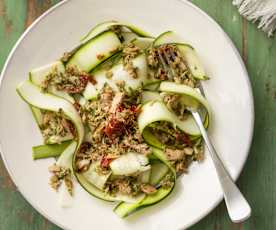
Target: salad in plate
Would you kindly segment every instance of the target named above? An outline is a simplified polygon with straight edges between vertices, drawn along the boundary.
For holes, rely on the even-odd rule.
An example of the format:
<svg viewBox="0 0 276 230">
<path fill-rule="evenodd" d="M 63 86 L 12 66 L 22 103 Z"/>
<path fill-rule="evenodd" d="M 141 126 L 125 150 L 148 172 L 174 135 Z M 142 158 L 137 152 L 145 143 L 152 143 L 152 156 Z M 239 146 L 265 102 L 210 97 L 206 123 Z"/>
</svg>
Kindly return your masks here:
<svg viewBox="0 0 276 230">
<path fill-rule="evenodd" d="M 204 157 L 203 143 L 200 132 L 190 112 L 190 108 L 200 109 L 205 127 L 208 128 L 210 117 L 210 109 L 208 103 L 198 90 L 200 82 L 208 79 L 193 47 L 182 42 L 174 32 L 167 31 L 155 38 L 135 26 L 114 21 L 100 23 L 90 30 L 88 34 L 81 39 L 79 46 L 66 53 L 58 60 L 30 71 L 28 79 L 18 85 L 17 92 L 30 108 L 43 138 L 44 144 L 32 147 L 34 160 L 46 158 L 56 158 L 55 163 L 49 167 L 50 177 L 50 186 L 60 194 L 60 204 L 64 207 L 70 206 L 70 200 L 74 195 L 74 188 L 78 183 L 92 196 L 105 201 L 116 202 L 114 213 L 123 218 L 142 208 L 156 204 L 171 194 L 177 178 L 188 171 L 190 164 L 195 161 L 200 162 Z M 172 75 L 162 62 L 164 58 L 174 74 Z"/>
</svg>

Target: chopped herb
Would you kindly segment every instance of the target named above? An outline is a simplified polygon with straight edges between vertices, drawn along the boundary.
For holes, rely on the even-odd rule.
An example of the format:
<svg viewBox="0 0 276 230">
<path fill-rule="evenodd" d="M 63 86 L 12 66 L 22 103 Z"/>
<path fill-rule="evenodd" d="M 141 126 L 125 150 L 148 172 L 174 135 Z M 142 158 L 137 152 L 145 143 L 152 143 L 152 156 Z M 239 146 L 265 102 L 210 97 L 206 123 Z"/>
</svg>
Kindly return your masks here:
<svg viewBox="0 0 276 230">
<path fill-rule="evenodd" d="M 46 92 L 47 91 L 49 87 L 53 86 L 54 87 L 58 90 L 67 92 L 68 93 L 74 94 L 83 92 L 88 82 L 92 82 L 92 84 L 96 84 L 96 81 L 94 80 L 92 75 L 83 71 L 79 71 L 76 67 L 67 67 L 65 73 L 59 72 L 55 69 L 47 76 L 45 81 L 43 83 L 43 88 Z"/>
</svg>

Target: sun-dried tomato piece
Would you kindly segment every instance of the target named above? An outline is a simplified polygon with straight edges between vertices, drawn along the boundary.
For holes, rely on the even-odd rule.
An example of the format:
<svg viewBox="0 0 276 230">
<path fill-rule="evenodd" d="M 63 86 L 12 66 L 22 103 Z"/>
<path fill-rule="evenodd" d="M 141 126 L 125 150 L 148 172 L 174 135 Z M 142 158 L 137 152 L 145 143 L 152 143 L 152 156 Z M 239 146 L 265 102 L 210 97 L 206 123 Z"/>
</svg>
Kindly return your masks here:
<svg viewBox="0 0 276 230">
<path fill-rule="evenodd" d="M 104 156 L 101 161 L 100 164 L 102 168 L 108 168 L 112 160 L 113 159 L 110 159 Z"/>
<path fill-rule="evenodd" d="M 74 104 L 73 104 L 75 108 L 79 113 L 81 109 L 81 106 L 78 102 L 74 102 Z"/>
<path fill-rule="evenodd" d="M 97 83 L 97 82 L 94 77 L 93 75 L 89 74 L 88 81 L 94 85 L 98 84 Z"/>
<path fill-rule="evenodd" d="M 130 109 L 130 110 L 136 114 L 139 114 L 141 111 L 141 107 L 136 105 L 132 105 Z"/>
<path fill-rule="evenodd" d="M 115 118 L 111 118 L 104 130 L 104 132 L 108 137 L 112 139 L 118 136 L 118 135 L 122 135 L 124 133 L 125 129 L 124 123 L 120 121 Z"/>
<path fill-rule="evenodd" d="M 176 140 L 181 143 L 183 143 L 189 146 L 193 145 L 192 144 L 192 143 L 189 136 L 187 134 L 183 133 L 178 133 L 176 136 Z"/>
</svg>

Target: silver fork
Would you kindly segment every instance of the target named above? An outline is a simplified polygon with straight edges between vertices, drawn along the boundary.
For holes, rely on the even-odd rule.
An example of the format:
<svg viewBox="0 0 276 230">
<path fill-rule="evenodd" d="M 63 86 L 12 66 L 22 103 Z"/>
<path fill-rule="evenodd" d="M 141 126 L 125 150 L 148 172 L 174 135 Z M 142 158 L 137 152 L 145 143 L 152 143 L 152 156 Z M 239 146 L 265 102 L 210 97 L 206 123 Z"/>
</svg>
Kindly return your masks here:
<svg viewBox="0 0 276 230">
<path fill-rule="evenodd" d="M 209 137 L 201 119 L 200 113 L 192 108 L 189 108 L 205 142 L 214 164 L 220 183 L 223 192 L 224 198 L 230 218 L 234 223 L 239 223 L 244 221 L 250 217 L 251 213 L 251 209 L 247 201 L 240 191 L 236 185 L 228 172 L 225 167 Z M 175 54 L 171 52 L 169 53 L 164 52 L 162 53 L 159 49 L 158 53 L 158 57 L 161 64 L 164 69 L 172 80 L 175 75 L 175 71 L 170 66 L 171 59 L 169 58 L 175 57 Z M 200 84 L 199 91 L 204 95 L 203 89 Z"/>
</svg>

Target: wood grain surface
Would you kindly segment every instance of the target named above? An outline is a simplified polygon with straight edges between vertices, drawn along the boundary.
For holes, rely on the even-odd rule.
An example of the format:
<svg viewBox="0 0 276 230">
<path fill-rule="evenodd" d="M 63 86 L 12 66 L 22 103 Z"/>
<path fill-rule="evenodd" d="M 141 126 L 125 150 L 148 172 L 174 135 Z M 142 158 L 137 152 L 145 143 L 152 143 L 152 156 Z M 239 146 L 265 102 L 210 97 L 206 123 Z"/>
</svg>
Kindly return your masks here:
<svg viewBox="0 0 276 230">
<path fill-rule="evenodd" d="M 245 62 L 249 73 L 254 93 L 256 118 L 255 121 L 255 129 L 253 142 L 248 160 L 240 178 L 238 181 L 239 186 L 252 205 L 253 212 L 251 219 L 242 224 L 235 224 L 231 223 L 228 217 L 224 203 L 221 203 L 216 209 L 200 222 L 189 229 L 194 230 L 276 230 L 276 224 L 276 114 L 276 38 L 268 38 L 253 25 L 242 18 L 231 4 L 231 0 L 193 0 L 193 2 L 216 20 L 222 27 L 234 42 Z M 24 199 L 14 186 L 1 160 L 0 161 L 0 230 L 55 230 L 59 229 L 35 211 Z M 22 33 L 36 18 L 53 5 L 59 2 L 59 0 L 0 0 L 0 69 L 1 69 L 9 52 L 16 41 Z"/>
</svg>

